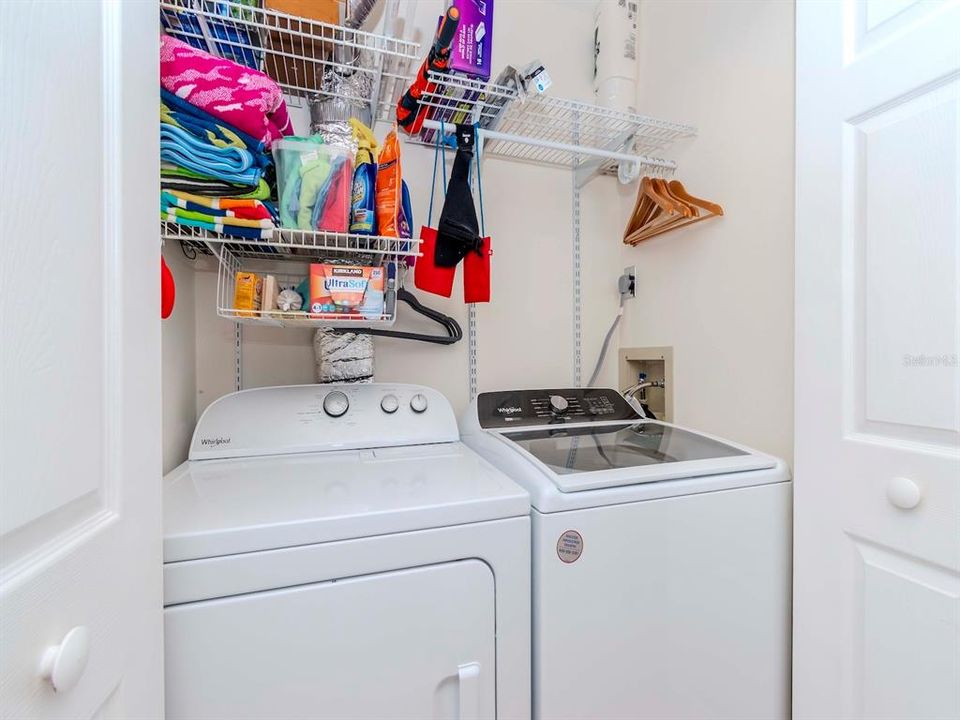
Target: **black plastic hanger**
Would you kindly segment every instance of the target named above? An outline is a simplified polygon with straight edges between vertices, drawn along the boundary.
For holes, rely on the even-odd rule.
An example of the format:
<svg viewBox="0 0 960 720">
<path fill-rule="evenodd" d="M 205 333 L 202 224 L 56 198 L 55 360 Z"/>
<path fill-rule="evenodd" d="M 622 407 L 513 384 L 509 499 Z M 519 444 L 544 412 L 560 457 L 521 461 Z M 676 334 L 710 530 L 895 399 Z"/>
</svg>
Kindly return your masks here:
<svg viewBox="0 0 960 720">
<path fill-rule="evenodd" d="M 422 304 L 413 293 L 401 287 L 396 290 L 396 299 L 406 303 L 416 312 L 441 325 L 446 331 L 447 335 L 431 335 L 395 330 L 391 330 L 376 328 L 332 328 L 338 334 L 351 333 L 364 334 L 445 345 L 451 345 L 462 339 L 463 335 L 461 327 L 455 319 Z"/>
</svg>

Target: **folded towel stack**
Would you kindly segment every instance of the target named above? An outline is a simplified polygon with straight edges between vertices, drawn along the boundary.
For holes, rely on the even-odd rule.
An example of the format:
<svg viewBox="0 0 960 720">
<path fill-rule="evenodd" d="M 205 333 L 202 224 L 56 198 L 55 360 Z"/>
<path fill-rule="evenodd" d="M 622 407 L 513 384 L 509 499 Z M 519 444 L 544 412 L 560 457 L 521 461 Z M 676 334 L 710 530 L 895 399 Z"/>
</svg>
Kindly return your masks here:
<svg viewBox="0 0 960 720">
<path fill-rule="evenodd" d="M 165 35 L 161 37 L 160 60 L 161 87 L 192 105 L 269 146 L 274 141 L 294 132 L 280 88 L 268 75 L 252 68 L 212 55 L 175 38 Z"/>
<path fill-rule="evenodd" d="M 293 132 L 280 88 L 266 75 L 256 70 L 210 54 L 165 34 L 161 39 L 160 61 L 161 89 L 160 120 L 161 170 L 160 220 L 204 229 L 211 232 L 238 238 L 268 239 L 279 220 L 276 209 L 269 201 L 274 173 L 269 147 L 274 141 Z"/>
</svg>

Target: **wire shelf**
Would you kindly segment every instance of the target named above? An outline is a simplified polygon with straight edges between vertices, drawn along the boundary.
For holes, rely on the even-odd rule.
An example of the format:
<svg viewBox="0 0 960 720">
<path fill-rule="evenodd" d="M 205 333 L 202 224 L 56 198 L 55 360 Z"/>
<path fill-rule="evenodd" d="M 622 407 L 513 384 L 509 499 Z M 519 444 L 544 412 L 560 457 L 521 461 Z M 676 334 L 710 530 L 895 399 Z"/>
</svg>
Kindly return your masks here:
<svg viewBox="0 0 960 720">
<path fill-rule="evenodd" d="M 411 65 L 420 55 L 418 43 L 348 28 L 227 0 L 160 0 L 161 24 L 167 33 L 201 49 L 265 72 L 275 80 L 296 105 L 308 98 L 336 97 L 367 106 L 377 118 L 386 119 L 390 117 L 412 71 Z"/>
<path fill-rule="evenodd" d="M 305 309 L 300 311 L 262 310 L 238 310 L 234 306 L 237 273 L 244 269 L 243 261 L 226 244 L 217 248 L 215 254 L 219 263 L 217 290 L 217 312 L 218 316 L 243 324 L 279 327 L 301 327 L 305 328 L 328 327 L 359 328 L 392 326 L 396 319 L 395 288 L 387 287 L 384 292 L 384 308 L 390 308 L 389 312 L 385 311 L 374 315 L 359 313 L 311 313 Z M 280 288 L 295 288 L 307 278 L 306 272 L 271 272 Z"/>
<path fill-rule="evenodd" d="M 161 222 L 161 239 L 181 242 L 184 246 L 202 254 L 216 256 L 220 247 L 225 247 L 237 258 L 315 262 L 330 260 L 347 260 L 358 264 L 377 265 L 394 260 L 405 266 L 407 258 L 419 256 L 421 240 L 321 231 L 308 231 L 278 228 L 273 230 L 273 237 L 266 239 L 239 239 L 213 233 L 203 229 L 171 222 Z"/>
<path fill-rule="evenodd" d="M 664 151 L 679 140 L 696 136 L 695 127 L 577 101 L 543 95 L 525 96 L 519 89 L 450 74 L 434 74 L 430 77 L 436 84 L 435 90 L 423 94 L 422 104 L 428 106 L 428 122 L 418 138 L 421 143 L 435 143 L 436 121 L 447 123 L 478 123 L 486 133 L 484 153 L 542 164 L 578 167 L 593 163 L 595 172 L 614 172 L 621 161 L 672 170 L 677 164 L 663 157 Z"/>
</svg>

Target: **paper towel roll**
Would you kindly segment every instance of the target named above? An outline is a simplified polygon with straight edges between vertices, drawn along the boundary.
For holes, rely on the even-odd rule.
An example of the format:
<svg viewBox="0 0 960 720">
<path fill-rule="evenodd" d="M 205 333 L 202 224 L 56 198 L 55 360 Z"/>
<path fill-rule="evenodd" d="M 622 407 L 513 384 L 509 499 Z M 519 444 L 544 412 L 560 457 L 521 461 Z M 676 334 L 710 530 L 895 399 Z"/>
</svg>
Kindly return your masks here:
<svg viewBox="0 0 960 720">
<path fill-rule="evenodd" d="M 636 103 L 637 59 L 637 35 L 639 0 L 598 0 L 594 15 L 595 24 L 594 43 L 595 56 L 594 79 L 594 93 L 598 104 L 613 109 L 635 111 Z"/>
</svg>

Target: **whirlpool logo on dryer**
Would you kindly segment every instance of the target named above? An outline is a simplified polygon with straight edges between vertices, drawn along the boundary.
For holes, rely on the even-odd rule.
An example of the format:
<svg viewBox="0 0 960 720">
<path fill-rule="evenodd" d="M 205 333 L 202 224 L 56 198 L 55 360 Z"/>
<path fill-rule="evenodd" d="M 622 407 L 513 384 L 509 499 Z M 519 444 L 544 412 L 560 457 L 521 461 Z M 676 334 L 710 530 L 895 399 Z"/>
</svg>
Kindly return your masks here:
<svg viewBox="0 0 960 720">
<path fill-rule="evenodd" d="M 232 439 L 228 437 L 213 437 L 211 438 L 201 438 L 200 442 L 202 446 L 211 447 L 217 447 L 231 443 Z"/>
<path fill-rule="evenodd" d="M 498 407 L 497 410 L 501 415 L 509 415 L 523 412 L 521 407 L 515 406 L 508 406 L 506 407 Z"/>
</svg>

